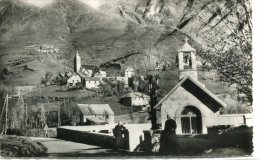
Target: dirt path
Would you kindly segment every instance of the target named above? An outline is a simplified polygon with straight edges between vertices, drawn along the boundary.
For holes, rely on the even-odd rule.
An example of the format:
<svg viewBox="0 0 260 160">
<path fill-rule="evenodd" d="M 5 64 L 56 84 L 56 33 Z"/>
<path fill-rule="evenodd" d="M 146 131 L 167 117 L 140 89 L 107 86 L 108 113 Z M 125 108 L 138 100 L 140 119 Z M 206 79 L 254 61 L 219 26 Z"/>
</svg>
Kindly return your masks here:
<svg viewBox="0 0 260 160">
<path fill-rule="evenodd" d="M 33 140 L 42 143 L 47 149 L 47 157 L 53 158 L 58 157 L 64 157 L 62 158 L 71 157 L 102 157 L 107 156 L 105 157 L 112 156 L 123 156 L 128 152 L 124 151 L 116 151 L 112 149 L 101 148 L 101 147 L 90 145 L 68 141 L 58 139 L 54 138 L 38 138 L 32 137 Z"/>
</svg>

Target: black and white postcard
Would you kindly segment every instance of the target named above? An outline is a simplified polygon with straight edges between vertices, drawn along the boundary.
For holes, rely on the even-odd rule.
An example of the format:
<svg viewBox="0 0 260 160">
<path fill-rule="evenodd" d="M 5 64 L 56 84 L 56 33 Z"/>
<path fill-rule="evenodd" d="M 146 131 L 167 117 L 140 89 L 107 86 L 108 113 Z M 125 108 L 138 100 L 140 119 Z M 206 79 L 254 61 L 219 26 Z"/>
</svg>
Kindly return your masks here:
<svg viewBox="0 0 260 160">
<path fill-rule="evenodd" d="M 258 98 L 253 95 L 253 32 L 253 0 L 0 0 L 0 142 L 0 158 L 42 158 L 69 159 L 80 158 L 84 159 L 93 158 L 138 158 L 146 159 L 151 158 L 199 158 L 235 158 L 253 159 L 256 152 L 253 144 L 255 108 L 252 101 Z"/>
</svg>

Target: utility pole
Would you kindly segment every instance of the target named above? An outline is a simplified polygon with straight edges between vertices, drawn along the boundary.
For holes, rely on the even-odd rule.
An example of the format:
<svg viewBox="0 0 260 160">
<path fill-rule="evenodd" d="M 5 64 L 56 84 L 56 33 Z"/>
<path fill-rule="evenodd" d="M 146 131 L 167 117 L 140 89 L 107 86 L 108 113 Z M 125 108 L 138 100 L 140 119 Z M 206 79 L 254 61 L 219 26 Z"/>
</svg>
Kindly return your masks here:
<svg viewBox="0 0 260 160">
<path fill-rule="evenodd" d="M 8 114 L 8 101 L 9 97 L 7 93 L 6 98 L 6 105 L 5 110 L 6 108 L 5 117 L 5 130 L 4 134 L 6 135 L 8 126 L 8 116 L 7 118 Z"/>
<path fill-rule="evenodd" d="M 40 86 L 40 101 L 41 99 L 41 84 Z"/>
<path fill-rule="evenodd" d="M 58 127 L 61 126 L 60 113 L 60 102 L 58 100 Z"/>
<path fill-rule="evenodd" d="M 25 125 L 26 137 L 27 135 L 27 116 L 28 118 L 27 111 L 27 101 L 25 99 Z"/>
<path fill-rule="evenodd" d="M 158 75 L 154 76 L 152 75 L 148 75 L 149 83 L 150 102 L 151 112 L 150 110 L 150 115 L 152 126 L 152 128 L 150 129 L 154 130 L 158 129 L 156 114 L 156 109 L 154 108 L 155 106 L 158 102 L 158 88 L 159 90 L 158 83 L 159 77 Z"/>
<path fill-rule="evenodd" d="M 7 99 L 6 96 L 4 102 L 1 115 L 0 120 L 2 120 L 2 116 L 3 116 L 6 105 L 6 101 Z M 6 128 L 3 128 L 1 133 L 3 134 L 5 129 Z"/>
<path fill-rule="evenodd" d="M 136 62 L 136 56 L 135 59 L 135 69 L 137 69 Z"/>
</svg>

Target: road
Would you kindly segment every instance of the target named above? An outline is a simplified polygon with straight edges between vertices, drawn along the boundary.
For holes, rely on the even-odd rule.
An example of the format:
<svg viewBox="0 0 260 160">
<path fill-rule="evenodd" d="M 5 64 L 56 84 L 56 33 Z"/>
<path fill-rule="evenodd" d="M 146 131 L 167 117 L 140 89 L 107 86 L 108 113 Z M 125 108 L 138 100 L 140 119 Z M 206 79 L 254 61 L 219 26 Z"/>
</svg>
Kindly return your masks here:
<svg viewBox="0 0 260 160">
<path fill-rule="evenodd" d="M 62 140 L 54 138 L 41 138 L 31 137 L 33 141 L 39 142 L 44 145 L 47 149 L 47 157 L 50 158 L 62 158 L 73 157 L 78 158 L 97 157 L 108 157 L 113 156 L 119 157 L 127 155 L 128 151 L 118 151 L 111 149 L 102 148 L 102 147 L 85 144 Z"/>
</svg>

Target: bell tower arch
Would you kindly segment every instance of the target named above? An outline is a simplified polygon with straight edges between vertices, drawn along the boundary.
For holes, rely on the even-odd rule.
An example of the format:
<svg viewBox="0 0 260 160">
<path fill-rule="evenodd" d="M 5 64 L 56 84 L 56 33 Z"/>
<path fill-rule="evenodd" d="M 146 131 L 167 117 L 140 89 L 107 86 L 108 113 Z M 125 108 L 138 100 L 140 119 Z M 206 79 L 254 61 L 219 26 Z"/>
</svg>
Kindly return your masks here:
<svg viewBox="0 0 260 160">
<path fill-rule="evenodd" d="M 188 38 L 185 38 L 185 44 L 178 50 L 177 61 L 179 72 L 179 79 L 181 79 L 186 75 L 188 75 L 195 80 L 198 80 L 197 73 L 197 65 L 196 54 L 196 50 L 190 46 L 188 42 Z"/>
</svg>

